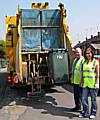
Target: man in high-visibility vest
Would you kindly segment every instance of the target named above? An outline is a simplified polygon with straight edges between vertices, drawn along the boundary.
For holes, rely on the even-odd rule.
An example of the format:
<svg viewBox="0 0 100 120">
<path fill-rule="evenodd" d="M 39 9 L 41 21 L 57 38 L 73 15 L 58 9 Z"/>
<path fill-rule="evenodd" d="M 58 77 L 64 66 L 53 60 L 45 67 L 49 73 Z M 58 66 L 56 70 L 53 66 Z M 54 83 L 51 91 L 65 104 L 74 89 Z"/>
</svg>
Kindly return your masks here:
<svg viewBox="0 0 100 120">
<path fill-rule="evenodd" d="M 76 57 L 74 60 L 72 67 L 72 76 L 71 83 L 73 84 L 74 94 L 75 107 L 70 110 L 75 111 L 81 110 L 81 97 L 82 93 L 81 95 L 82 91 L 82 88 L 80 86 L 80 81 L 82 77 L 82 73 L 81 69 L 83 61 L 84 61 L 84 57 L 82 56 L 82 52 L 81 48 L 77 48 L 75 49 Z"/>
</svg>

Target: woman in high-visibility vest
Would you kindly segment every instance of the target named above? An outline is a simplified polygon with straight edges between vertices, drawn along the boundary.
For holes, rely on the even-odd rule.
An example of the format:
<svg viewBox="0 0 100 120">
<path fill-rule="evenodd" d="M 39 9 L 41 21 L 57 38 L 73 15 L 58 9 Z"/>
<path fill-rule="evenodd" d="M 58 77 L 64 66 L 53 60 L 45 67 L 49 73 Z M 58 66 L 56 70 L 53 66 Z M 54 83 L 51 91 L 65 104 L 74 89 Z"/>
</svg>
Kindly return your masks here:
<svg viewBox="0 0 100 120">
<path fill-rule="evenodd" d="M 98 59 L 97 61 L 94 57 L 94 54 L 92 49 L 91 47 L 87 47 L 84 53 L 84 56 L 85 60 L 82 67 L 82 79 L 80 85 L 83 87 L 82 96 L 83 112 L 78 116 L 81 117 L 89 117 L 90 119 L 94 119 L 96 117 L 97 111 L 97 103 L 96 99 L 98 91 L 99 85 L 99 64 Z M 91 99 L 91 110 L 89 114 L 89 110 L 90 106 L 89 108 L 88 97 L 90 93 Z"/>
</svg>

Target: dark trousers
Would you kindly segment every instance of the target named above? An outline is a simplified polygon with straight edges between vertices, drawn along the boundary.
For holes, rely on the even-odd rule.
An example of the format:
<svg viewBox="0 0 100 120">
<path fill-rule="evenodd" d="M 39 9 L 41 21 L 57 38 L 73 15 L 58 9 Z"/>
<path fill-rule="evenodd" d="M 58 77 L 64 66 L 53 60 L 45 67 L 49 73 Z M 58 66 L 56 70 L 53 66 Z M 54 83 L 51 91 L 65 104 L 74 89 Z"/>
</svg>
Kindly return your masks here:
<svg viewBox="0 0 100 120">
<path fill-rule="evenodd" d="M 76 108 L 81 109 L 82 99 L 82 89 L 79 85 L 75 84 L 74 85 L 74 96 L 75 106 Z"/>
</svg>

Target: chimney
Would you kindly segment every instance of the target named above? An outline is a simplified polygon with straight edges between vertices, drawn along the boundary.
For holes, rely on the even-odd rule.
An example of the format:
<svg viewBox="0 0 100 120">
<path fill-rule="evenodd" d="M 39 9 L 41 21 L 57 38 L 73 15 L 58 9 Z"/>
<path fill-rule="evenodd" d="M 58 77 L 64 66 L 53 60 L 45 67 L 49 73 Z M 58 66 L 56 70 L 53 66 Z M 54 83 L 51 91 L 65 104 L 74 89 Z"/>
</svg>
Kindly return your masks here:
<svg viewBox="0 0 100 120">
<path fill-rule="evenodd" d="M 93 35 L 91 35 L 91 38 L 93 38 Z"/>
<path fill-rule="evenodd" d="M 98 32 L 98 36 L 100 36 L 100 32 Z"/>
</svg>

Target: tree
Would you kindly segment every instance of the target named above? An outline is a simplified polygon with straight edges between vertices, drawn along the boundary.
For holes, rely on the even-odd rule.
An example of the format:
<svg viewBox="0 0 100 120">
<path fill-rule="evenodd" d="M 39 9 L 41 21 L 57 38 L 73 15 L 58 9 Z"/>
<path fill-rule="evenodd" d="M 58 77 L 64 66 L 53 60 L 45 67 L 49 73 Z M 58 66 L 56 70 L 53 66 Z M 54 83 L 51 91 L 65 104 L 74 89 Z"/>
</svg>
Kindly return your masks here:
<svg viewBox="0 0 100 120">
<path fill-rule="evenodd" d="M 6 54 L 6 53 L 5 41 L 4 40 L 0 40 L 0 58 L 4 58 Z"/>
</svg>

